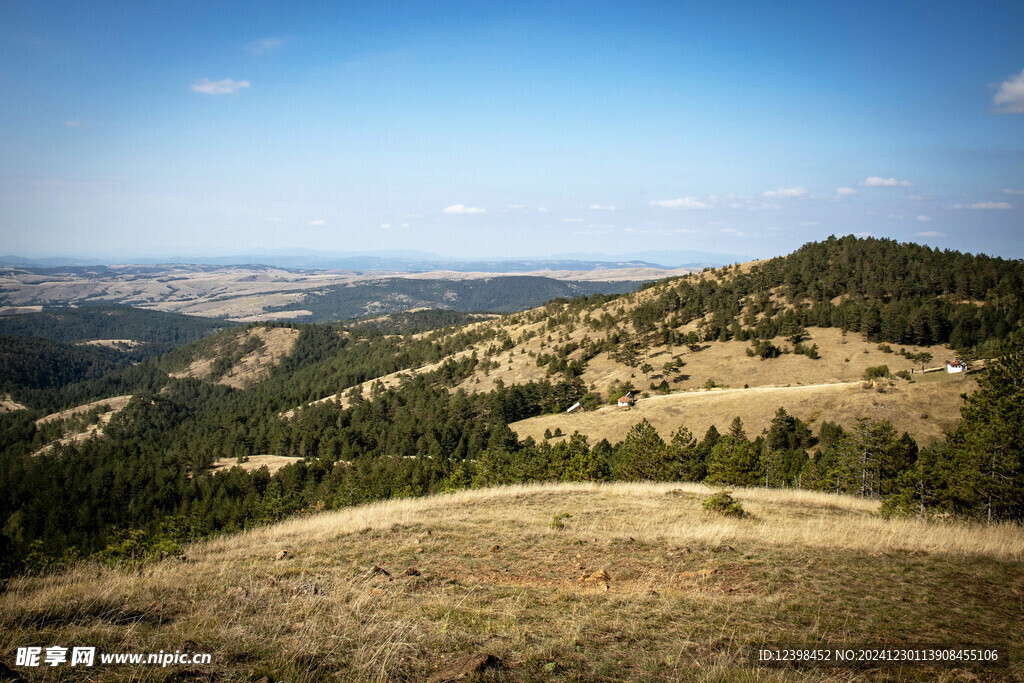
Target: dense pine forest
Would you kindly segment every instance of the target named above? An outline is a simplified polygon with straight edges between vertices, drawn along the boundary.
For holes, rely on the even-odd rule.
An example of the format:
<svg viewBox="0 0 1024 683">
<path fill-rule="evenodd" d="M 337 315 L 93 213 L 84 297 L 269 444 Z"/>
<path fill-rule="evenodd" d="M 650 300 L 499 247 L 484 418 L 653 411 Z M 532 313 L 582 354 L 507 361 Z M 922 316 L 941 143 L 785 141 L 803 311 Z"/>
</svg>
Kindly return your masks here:
<svg viewBox="0 0 1024 683">
<path fill-rule="evenodd" d="M 948 342 L 967 356 L 997 357 L 979 377 L 979 390 L 967 398 L 959 425 L 939 444 L 919 444 L 884 421 L 863 420 L 845 428 L 825 420 L 815 431 L 780 407 L 769 429 L 753 435 L 737 418 L 728 429 L 695 435 L 680 427 L 668 440 L 642 421 L 620 443 L 596 442 L 576 433 L 563 440 L 519 441 L 507 425 L 519 419 L 564 410 L 578 400 L 605 401 L 581 381 L 577 369 L 588 357 L 566 362 L 568 349 L 552 347 L 549 378 L 472 394 L 453 388 L 513 343 L 487 324 L 422 332 L 432 318 L 427 316 L 403 330 L 362 325 L 287 325 L 300 331 L 294 348 L 263 382 L 239 390 L 201 379 L 168 376 L 202 351 L 217 348 L 227 331 L 134 366 L 95 376 L 35 378 L 30 409 L 0 414 L 0 550 L 5 572 L 36 570 L 92 554 L 113 560 L 173 551 L 183 542 L 216 532 L 230 532 L 300 514 L 381 499 L 516 482 L 637 480 L 696 481 L 725 486 L 797 487 L 882 498 L 886 514 L 951 514 L 987 522 L 1024 519 L 1024 332 L 1024 263 L 851 237 L 807 245 L 794 254 L 745 268 L 731 267 L 649 286 L 621 318 L 608 315 L 617 298 L 605 295 L 559 300 L 526 315 L 547 319 L 550 326 L 580 324 L 609 333 L 593 345 L 635 359 L 629 347 L 654 336 L 679 344 L 726 339 L 766 340 L 810 326 L 833 326 L 892 343 Z M 37 455 L 58 428 L 34 424 L 45 413 L 77 403 L 129 393 L 133 400 L 105 426 L 104 437 L 59 445 Z M 207 472 L 217 458 L 243 459 L 256 454 L 291 456 L 297 461 L 271 475 L 267 470 Z M 388 388 L 373 379 L 438 361 L 441 365 Z M 312 405 L 285 419 L 286 410 L 338 392 L 347 393 L 347 408 L 331 402 Z M 481 342 L 491 346 L 486 354 L 451 356 Z"/>
</svg>

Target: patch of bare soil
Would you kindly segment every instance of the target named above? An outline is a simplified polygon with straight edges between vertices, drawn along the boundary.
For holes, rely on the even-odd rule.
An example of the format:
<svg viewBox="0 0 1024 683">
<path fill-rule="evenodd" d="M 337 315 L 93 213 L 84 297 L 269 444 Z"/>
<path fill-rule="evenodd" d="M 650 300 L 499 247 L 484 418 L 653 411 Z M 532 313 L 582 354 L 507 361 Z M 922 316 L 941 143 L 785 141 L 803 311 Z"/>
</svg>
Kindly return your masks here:
<svg viewBox="0 0 1024 683">
<path fill-rule="evenodd" d="M 9 412 L 26 408 L 27 407 L 13 400 L 9 394 L 0 395 L 0 413 Z"/>
<path fill-rule="evenodd" d="M 264 454 L 248 456 L 245 462 L 239 463 L 236 458 L 219 458 L 208 471 L 212 473 L 230 470 L 237 466 L 248 472 L 254 471 L 266 466 L 270 474 L 274 474 L 278 470 L 285 466 L 298 462 L 302 458 Z"/>
</svg>

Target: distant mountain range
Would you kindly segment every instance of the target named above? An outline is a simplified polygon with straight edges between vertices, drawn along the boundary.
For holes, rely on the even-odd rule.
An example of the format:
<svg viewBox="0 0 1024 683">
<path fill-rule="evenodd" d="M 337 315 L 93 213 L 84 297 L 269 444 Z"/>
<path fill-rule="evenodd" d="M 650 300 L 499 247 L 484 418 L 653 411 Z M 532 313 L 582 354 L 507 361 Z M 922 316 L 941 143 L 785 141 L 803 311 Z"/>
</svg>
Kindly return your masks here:
<svg viewBox="0 0 1024 683">
<path fill-rule="evenodd" d="M 542 259 L 454 259 L 434 253 L 411 250 L 386 250 L 370 252 L 332 252 L 307 249 L 280 249 L 276 250 L 256 250 L 235 255 L 217 256 L 176 256 L 164 258 L 115 259 L 111 260 L 62 257 L 28 258 L 12 255 L 0 256 L 0 267 L 56 268 L 122 264 L 186 264 L 219 266 L 240 265 L 262 265 L 293 269 L 316 270 L 384 271 L 405 273 L 444 270 L 464 272 L 519 273 L 543 270 L 567 270 L 586 271 L 644 267 L 651 268 L 706 267 L 751 260 L 744 256 L 693 251 L 641 252 L 623 255 L 591 254 L 561 254 Z"/>
</svg>

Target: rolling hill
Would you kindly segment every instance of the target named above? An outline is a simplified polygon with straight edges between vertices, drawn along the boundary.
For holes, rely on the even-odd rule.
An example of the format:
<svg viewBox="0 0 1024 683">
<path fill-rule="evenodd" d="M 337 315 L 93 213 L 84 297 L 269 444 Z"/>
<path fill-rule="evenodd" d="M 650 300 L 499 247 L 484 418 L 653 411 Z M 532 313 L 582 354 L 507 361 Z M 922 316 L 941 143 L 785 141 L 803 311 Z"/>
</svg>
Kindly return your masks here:
<svg viewBox="0 0 1024 683">
<path fill-rule="evenodd" d="M 757 483 L 851 493 L 886 502 L 889 514 L 918 510 L 991 519 L 1020 518 L 1019 467 L 1009 451 L 996 477 L 984 478 L 980 459 L 985 439 L 1014 444 L 1019 424 L 1009 417 L 998 431 L 981 432 L 995 409 L 1014 416 L 1014 396 L 997 393 L 982 360 L 1005 356 L 993 366 L 998 377 L 1014 377 L 1013 352 L 1024 316 L 1022 263 L 853 237 L 813 243 L 786 257 L 695 273 L 646 285 L 636 293 L 556 299 L 537 309 L 424 330 L 414 318 L 379 316 L 374 324 L 254 324 L 225 330 L 123 371 L 69 385 L 37 406 L 51 412 L 114 397 L 133 397 L 87 440 L 35 423 L 45 412 L 0 414 L 0 469 L 9 482 L 0 499 L 9 568 L 48 567 L 73 551 L 90 555 L 121 547 L 129 530 L 140 553 L 216 532 L 246 530 L 317 506 L 331 508 L 470 487 L 541 481 L 688 480 L 739 486 Z M 945 359 L 968 357 L 973 372 L 953 377 L 943 371 Z M 613 403 L 629 390 L 640 399 L 624 411 Z M 418 319 L 443 325 L 461 319 L 431 314 Z M 586 412 L 565 413 L 577 402 Z"/>
<path fill-rule="evenodd" d="M 877 501 L 794 490 L 733 489 L 747 517 L 723 517 L 702 509 L 711 490 L 695 483 L 538 485 L 478 490 L 308 514 L 283 523 L 182 547 L 175 556 L 116 567 L 85 563 L 64 574 L 11 579 L 0 599 L 0 630 L 7 650 L 39 643 L 89 643 L 101 654 L 115 652 L 211 653 L 210 664 L 100 665 L 89 669 L 89 680 L 387 680 L 486 681 L 705 680 L 1014 680 L 1023 675 L 1024 638 L 1018 626 L 1024 616 L 1024 540 L 1015 526 L 978 527 L 946 522 L 879 518 Z M 752 650 L 767 643 L 813 648 L 834 645 L 940 646 L 973 643 L 1000 648 L 1001 663 L 920 664 L 874 663 L 851 667 L 813 666 L 769 668 L 754 663 Z M 45 681 L 57 675 L 42 667 L 32 673 Z"/>
</svg>

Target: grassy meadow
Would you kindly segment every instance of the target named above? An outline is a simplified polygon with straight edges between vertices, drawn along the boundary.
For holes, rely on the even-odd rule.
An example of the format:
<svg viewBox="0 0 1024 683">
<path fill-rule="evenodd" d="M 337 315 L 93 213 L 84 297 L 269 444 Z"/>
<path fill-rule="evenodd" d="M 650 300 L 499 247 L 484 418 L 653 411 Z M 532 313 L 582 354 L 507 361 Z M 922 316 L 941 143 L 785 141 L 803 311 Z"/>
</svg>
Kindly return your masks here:
<svg viewBox="0 0 1024 683">
<path fill-rule="evenodd" d="M 0 631 L 4 644 L 3 661 L 12 663 L 18 645 L 94 645 L 102 652 L 209 651 L 214 661 L 208 666 L 94 667 L 81 680 L 172 680 L 401 681 L 444 680 L 443 667 L 464 655 L 487 652 L 501 663 L 477 675 L 479 680 L 508 681 L 1014 680 L 1024 676 L 1024 535 L 1019 527 L 880 518 L 877 501 L 792 490 L 733 489 L 747 514 L 739 519 L 706 512 L 701 504 L 713 491 L 699 484 L 622 484 L 540 485 L 466 491 L 427 498 L 396 500 L 301 518 L 188 546 L 181 557 L 117 568 L 85 563 L 64 574 L 12 579 L 0 597 Z M 913 667 L 768 669 L 748 661 L 749 647 L 762 643 L 1003 644 L 1014 661 L 1000 668 Z M 36 679 L 65 679 L 75 671 L 66 667 L 18 670 Z"/>
</svg>

